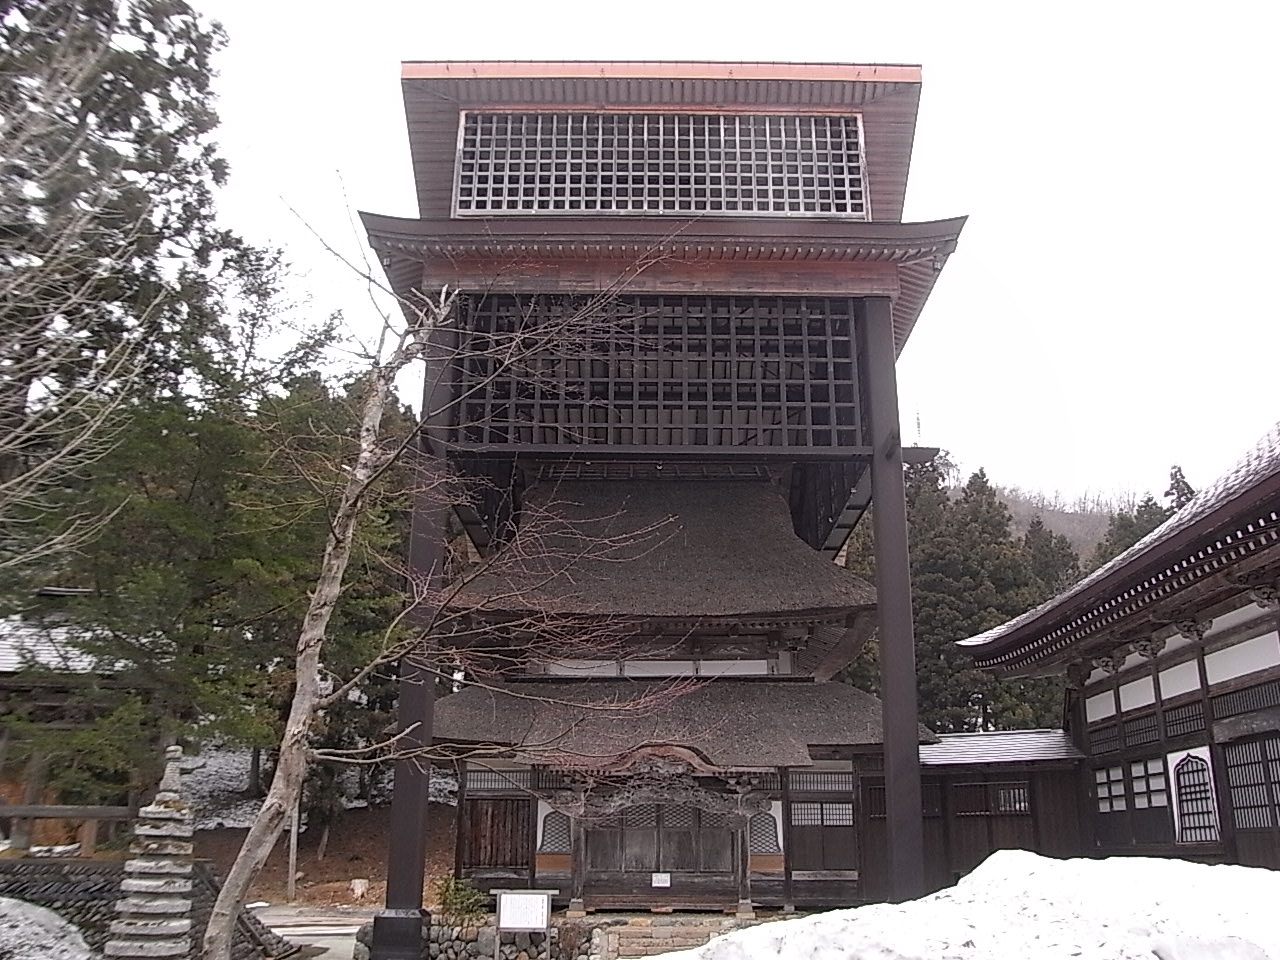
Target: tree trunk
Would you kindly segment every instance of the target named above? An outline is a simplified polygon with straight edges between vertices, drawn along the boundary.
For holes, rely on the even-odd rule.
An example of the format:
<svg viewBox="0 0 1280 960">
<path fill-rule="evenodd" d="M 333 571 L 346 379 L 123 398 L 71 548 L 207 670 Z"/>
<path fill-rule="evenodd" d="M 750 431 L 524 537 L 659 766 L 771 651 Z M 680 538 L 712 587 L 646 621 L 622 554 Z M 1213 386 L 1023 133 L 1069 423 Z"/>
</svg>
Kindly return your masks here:
<svg viewBox="0 0 1280 960">
<path fill-rule="evenodd" d="M 308 740 L 321 697 L 320 686 L 321 651 L 329 621 L 340 596 L 361 509 L 362 499 L 377 465 L 379 434 L 382 416 L 396 369 L 389 365 L 375 370 L 369 393 L 363 407 L 358 452 L 334 517 L 317 581 L 300 632 L 295 655 L 295 689 L 270 788 L 212 908 L 202 945 L 205 960 L 230 960 L 235 925 L 252 882 L 265 863 L 291 811 L 297 808 L 308 765 Z"/>
<path fill-rule="evenodd" d="M 262 797 L 264 792 L 262 784 L 261 748 L 254 746 L 251 751 L 247 792 L 252 797 Z"/>
<path fill-rule="evenodd" d="M 322 862 L 325 856 L 330 835 L 331 823 L 326 822 L 322 829 L 318 845 L 316 856 L 317 862 Z"/>
</svg>

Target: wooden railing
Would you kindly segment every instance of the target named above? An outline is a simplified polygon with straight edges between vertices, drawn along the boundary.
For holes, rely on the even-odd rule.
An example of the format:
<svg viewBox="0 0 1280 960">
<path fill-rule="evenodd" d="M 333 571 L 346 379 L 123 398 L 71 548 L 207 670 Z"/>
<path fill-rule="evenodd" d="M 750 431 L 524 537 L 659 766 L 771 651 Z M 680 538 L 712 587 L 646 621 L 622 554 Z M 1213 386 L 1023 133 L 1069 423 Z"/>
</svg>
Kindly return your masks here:
<svg viewBox="0 0 1280 960">
<path fill-rule="evenodd" d="M 0 819 L 8 819 L 12 822 L 48 819 L 81 821 L 77 832 L 80 857 L 91 857 L 96 851 L 99 822 L 106 821 L 130 821 L 136 816 L 136 809 L 126 806 L 63 805 L 56 804 L 24 804 L 20 805 L 0 805 Z M 25 851 L 30 845 L 31 829 L 19 831 L 10 830 L 11 836 L 16 833 L 23 838 L 21 846 L 16 845 L 10 849 Z"/>
</svg>

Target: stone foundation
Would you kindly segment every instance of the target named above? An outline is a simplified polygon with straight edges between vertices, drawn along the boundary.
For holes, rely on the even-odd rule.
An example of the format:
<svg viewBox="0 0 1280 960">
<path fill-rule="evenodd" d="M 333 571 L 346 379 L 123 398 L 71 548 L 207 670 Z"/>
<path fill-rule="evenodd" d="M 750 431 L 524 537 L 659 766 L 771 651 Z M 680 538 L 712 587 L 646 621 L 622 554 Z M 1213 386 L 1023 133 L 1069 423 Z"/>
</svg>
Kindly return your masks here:
<svg viewBox="0 0 1280 960">
<path fill-rule="evenodd" d="M 496 956 L 503 960 L 616 960 L 620 958 L 643 957 L 700 946 L 719 934 L 765 922 L 770 918 L 744 919 L 697 914 L 661 916 L 589 916 L 585 919 L 552 918 L 554 925 L 549 938 L 540 933 L 501 933 Z M 458 926 L 434 923 L 424 929 L 424 947 L 421 960 L 484 960 L 495 957 L 495 928 L 491 925 Z M 353 960 L 369 960 L 373 928 L 370 922 L 359 929 Z"/>
</svg>

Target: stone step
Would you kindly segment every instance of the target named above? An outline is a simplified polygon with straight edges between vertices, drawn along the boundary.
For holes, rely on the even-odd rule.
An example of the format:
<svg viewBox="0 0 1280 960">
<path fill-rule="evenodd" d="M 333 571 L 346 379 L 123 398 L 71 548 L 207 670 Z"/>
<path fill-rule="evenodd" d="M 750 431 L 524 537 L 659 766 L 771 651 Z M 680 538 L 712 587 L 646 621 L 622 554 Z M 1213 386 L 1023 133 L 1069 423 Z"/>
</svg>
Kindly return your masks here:
<svg viewBox="0 0 1280 960">
<path fill-rule="evenodd" d="M 167 896 L 155 896 L 135 895 L 117 901 L 115 905 L 116 912 L 140 915 L 168 915 L 185 913 L 190 911 L 192 904 L 190 899 Z"/>
<path fill-rule="evenodd" d="M 109 928 L 111 933 L 122 938 L 181 937 L 191 933 L 191 918 L 169 918 L 167 919 L 122 919 L 113 921 Z"/>
<path fill-rule="evenodd" d="M 186 938 L 175 940 L 112 940 L 107 942 L 103 952 L 108 957 L 131 958 L 169 958 L 173 957 L 184 958 L 188 957 L 191 951 L 191 940 Z"/>
</svg>

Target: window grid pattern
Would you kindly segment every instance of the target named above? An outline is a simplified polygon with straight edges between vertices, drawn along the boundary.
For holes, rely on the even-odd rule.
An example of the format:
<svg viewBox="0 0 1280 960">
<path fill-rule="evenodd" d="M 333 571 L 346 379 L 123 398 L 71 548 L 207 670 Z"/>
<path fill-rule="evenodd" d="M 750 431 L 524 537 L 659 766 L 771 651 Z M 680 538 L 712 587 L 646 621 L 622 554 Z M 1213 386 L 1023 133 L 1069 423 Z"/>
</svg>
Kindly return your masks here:
<svg viewBox="0 0 1280 960">
<path fill-rule="evenodd" d="M 1175 767 L 1174 776 L 1179 824 L 1178 842 L 1213 842 L 1220 838 L 1214 806 L 1212 777 L 1209 765 L 1202 758 L 1187 755 Z"/>
<path fill-rule="evenodd" d="M 514 113 L 464 112 L 461 117 L 453 209 L 457 216 L 672 215 L 828 217 L 869 220 L 860 116 L 657 113 Z"/>
<path fill-rule="evenodd" d="M 1235 825 L 1237 829 L 1264 829 L 1280 826 L 1280 736 L 1272 736 L 1264 739 L 1231 743 L 1224 746 L 1223 751 Z"/>
<path fill-rule="evenodd" d="M 1094 754 L 1102 754 L 1120 749 L 1121 744 L 1119 727 L 1114 725 L 1089 730 L 1088 735 L 1090 752 Z"/>
<path fill-rule="evenodd" d="M 586 299 L 495 295 L 473 301 L 464 312 L 466 340 L 460 390 L 462 404 L 461 443 L 474 444 L 834 448 L 863 445 L 851 303 L 846 299 L 646 296 L 621 298 L 589 308 Z M 539 329 L 547 331 L 544 344 L 536 343 Z M 571 317 L 574 336 L 564 335 Z"/>
<path fill-rule="evenodd" d="M 527 791 L 531 786 L 531 770 L 518 770 L 504 771 L 467 769 L 465 788 L 469 793 L 510 793 Z"/>
<path fill-rule="evenodd" d="M 791 804 L 791 822 L 793 826 L 852 826 L 854 822 L 852 803 L 827 802 L 797 802 Z"/>
<path fill-rule="evenodd" d="M 782 853 L 778 837 L 777 821 L 771 813 L 759 813 L 750 817 L 748 825 L 749 852 L 763 854 L 775 854 Z"/>
<path fill-rule="evenodd" d="M 839 792 L 850 793 L 854 788 L 854 777 L 852 773 L 832 772 L 794 772 L 790 773 L 789 787 L 792 791 L 801 792 Z"/>
<path fill-rule="evenodd" d="M 1095 769 L 1095 790 L 1098 812 L 1103 813 L 1123 812 L 1127 807 L 1124 779 L 1124 768 L 1120 766 Z"/>
<path fill-rule="evenodd" d="M 1168 806 L 1168 793 L 1164 762 L 1162 758 L 1132 761 L 1129 766 L 1134 809 L 1144 809 Z"/>
<path fill-rule="evenodd" d="M 1029 783 L 1025 781 L 1008 781 L 1004 782 L 957 782 L 951 786 L 951 808 L 956 817 L 1025 815 L 1030 813 L 1030 796 Z"/>
<path fill-rule="evenodd" d="M 928 818 L 942 816 L 942 784 L 936 781 L 923 781 L 921 785 L 921 798 L 923 815 Z M 866 800 L 865 812 L 870 819 L 885 819 L 887 812 L 887 798 L 885 786 L 878 784 L 868 786 L 865 794 Z"/>
<path fill-rule="evenodd" d="M 1205 715 L 1203 704 L 1199 701 L 1176 707 L 1164 709 L 1164 716 L 1167 736 L 1172 738 L 1202 731 L 1206 729 Z"/>
<path fill-rule="evenodd" d="M 1211 697 L 1213 717 L 1220 719 L 1254 711 L 1280 706 L 1280 680 L 1274 680 L 1235 691 Z"/>
<path fill-rule="evenodd" d="M 1125 719 L 1123 723 L 1124 731 L 1124 741 L 1127 746 L 1137 746 L 1157 742 L 1159 738 L 1158 718 L 1154 713 L 1144 716 Z"/>
<path fill-rule="evenodd" d="M 569 818 L 566 814 L 556 811 L 551 811 L 543 818 L 541 843 L 539 847 L 539 852 L 549 854 L 567 854 L 571 852 L 571 827 Z"/>
</svg>

